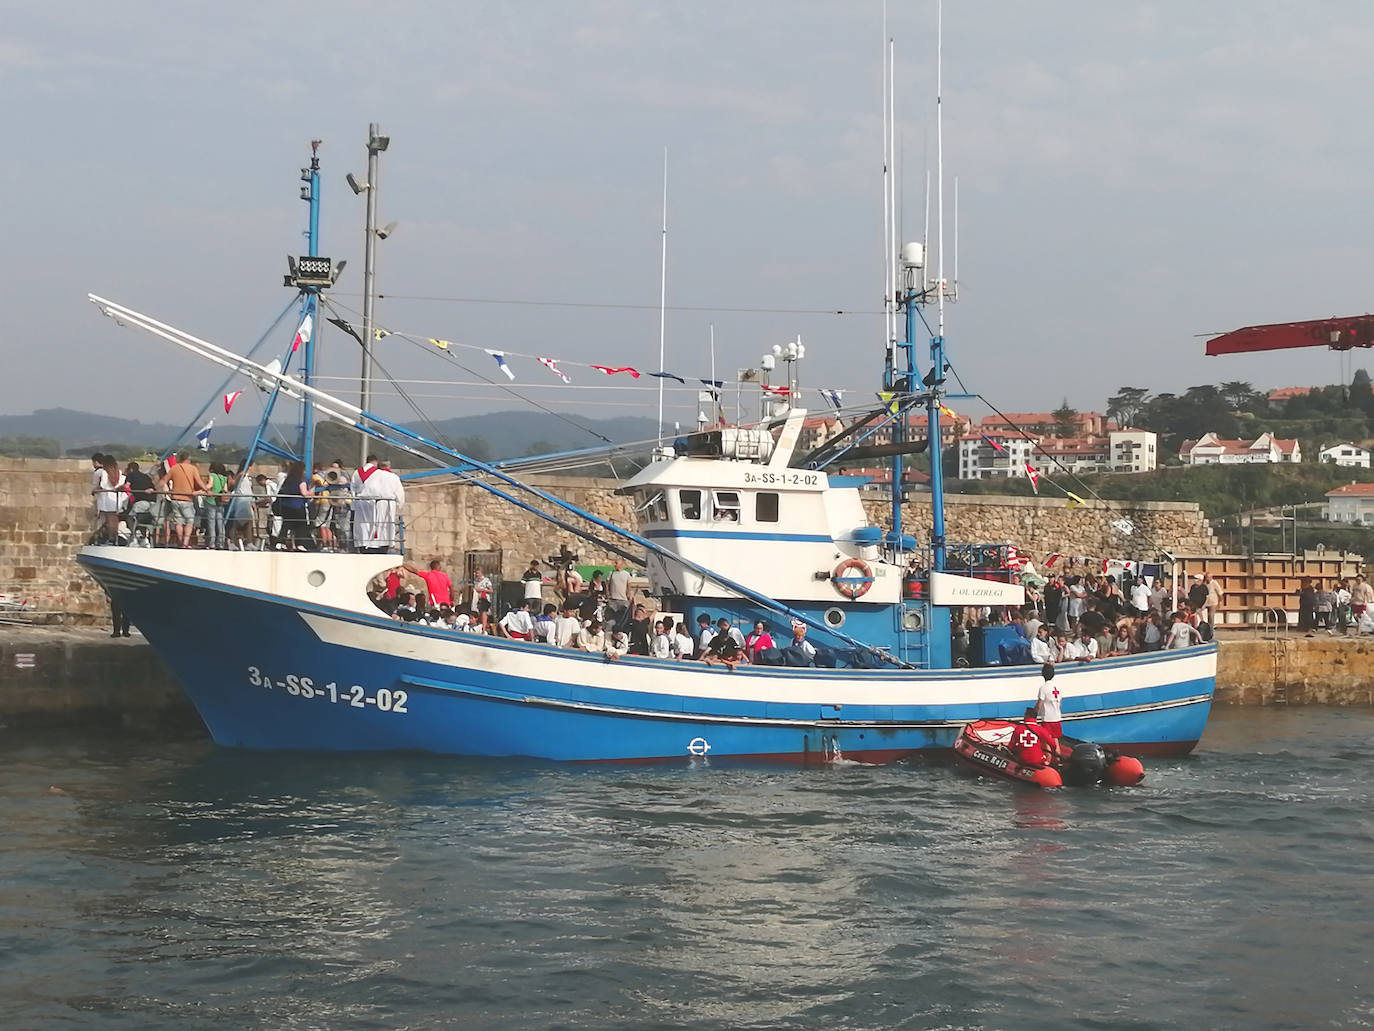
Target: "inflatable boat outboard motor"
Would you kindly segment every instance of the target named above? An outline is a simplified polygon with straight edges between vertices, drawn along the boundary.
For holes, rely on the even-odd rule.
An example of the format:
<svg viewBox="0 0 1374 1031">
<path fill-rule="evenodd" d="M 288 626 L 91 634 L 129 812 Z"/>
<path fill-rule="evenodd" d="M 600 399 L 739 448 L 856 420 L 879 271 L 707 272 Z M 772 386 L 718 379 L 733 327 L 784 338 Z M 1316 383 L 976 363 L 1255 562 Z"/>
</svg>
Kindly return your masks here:
<svg viewBox="0 0 1374 1031">
<path fill-rule="evenodd" d="M 1095 784 L 1102 780 L 1107 766 L 1107 755 L 1100 745 L 1090 742 L 1081 742 L 1074 745 L 1068 758 L 1064 760 L 1061 773 L 1066 784 L 1079 786 Z"/>
</svg>

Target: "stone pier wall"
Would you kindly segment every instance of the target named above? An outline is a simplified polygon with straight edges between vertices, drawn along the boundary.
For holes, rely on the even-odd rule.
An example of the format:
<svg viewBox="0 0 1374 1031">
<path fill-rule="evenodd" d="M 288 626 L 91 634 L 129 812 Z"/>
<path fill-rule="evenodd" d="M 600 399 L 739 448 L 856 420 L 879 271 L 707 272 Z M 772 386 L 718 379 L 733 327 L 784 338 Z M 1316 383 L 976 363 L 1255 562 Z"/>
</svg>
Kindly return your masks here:
<svg viewBox="0 0 1374 1031">
<path fill-rule="evenodd" d="M 73 554 L 88 538 L 94 523 L 88 460 L 0 459 L 0 593 L 25 601 L 39 621 L 98 622 L 106 617 L 104 594 L 74 563 Z M 1040 562 L 1051 552 L 1096 559 L 1155 549 L 1140 544 L 1144 538 L 1171 552 L 1194 555 L 1218 555 L 1216 541 L 1197 504 L 1142 502 L 1118 505 L 1092 502 L 1069 511 L 1060 500 L 982 495 L 950 495 L 947 507 L 947 537 L 953 542 L 1014 543 Z M 545 558 L 565 545 L 584 562 L 608 562 L 610 556 L 563 530 L 472 485 L 410 484 L 406 509 L 408 554 L 414 563 L 437 558 L 454 574 L 460 574 L 467 553 L 501 550 L 503 578 L 517 579 L 532 557 Z M 613 523 L 639 529 L 631 499 L 614 493 L 614 481 L 544 476 L 533 484 Z M 928 496 L 916 494 L 904 509 L 904 529 L 921 540 L 931 528 Z M 864 502 L 872 522 L 887 526 L 890 508 L 876 496 Z M 1108 524 L 1123 518 L 1130 519 L 1142 535 L 1129 542 Z M 567 522 L 586 528 L 585 522 L 568 516 Z"/>
</svg>

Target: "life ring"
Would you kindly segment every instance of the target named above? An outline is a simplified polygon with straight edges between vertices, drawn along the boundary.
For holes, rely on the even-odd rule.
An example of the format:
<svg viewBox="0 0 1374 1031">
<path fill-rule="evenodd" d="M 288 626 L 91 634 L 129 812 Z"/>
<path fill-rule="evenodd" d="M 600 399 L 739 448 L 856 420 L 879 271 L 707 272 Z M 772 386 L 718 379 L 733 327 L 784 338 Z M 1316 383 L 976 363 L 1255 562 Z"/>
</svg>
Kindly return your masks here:
<svg viewBox="0 0 1374 1031">
<path fill-rule="evenodd" d="M 863 559 L 851 558 L 840 563 L 832 573 L 831 580 L 837 592 L 850 600 L 857 600 L 866 594 L 873 584 L 874 576 L 872 568 Z M 858 571 L 858 576 L 845 575 L 851 571 Z"/>
</svg>

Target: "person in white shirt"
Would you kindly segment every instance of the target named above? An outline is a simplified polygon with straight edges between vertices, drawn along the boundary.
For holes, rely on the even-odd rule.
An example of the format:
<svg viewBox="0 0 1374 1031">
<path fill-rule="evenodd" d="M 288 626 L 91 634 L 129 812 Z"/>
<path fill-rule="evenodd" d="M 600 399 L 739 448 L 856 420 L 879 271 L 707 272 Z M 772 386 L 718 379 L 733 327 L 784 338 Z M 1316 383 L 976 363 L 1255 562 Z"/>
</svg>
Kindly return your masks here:
<svg viewBox="0 0 1374 1031">
<path fill-rule="evenodd" d="M 678 624 L 675 628 L 674 632 L 670 639 L 673 656 L 678 659 L 692 659 L 694 650 L 694 643 L 691 636 L 687 633 L 685 624 Z"/>
<path fill-rule="evenodd" d="M 578 646 L 584 651 L 590 653 L 605 653 L 606 641 L 600 621 L 593 619 L 586 626 L 582 628 L 578 636 Z"/>
<path fill-rule="evenodd" d="M 1082 615 L 1086 606 L 1087 588 L 1080 577 L 1074 577 L 1068 588 L 1068 613 L 1071 621 L 1077 621 Z"/>
<path fill-rule="evenodd" d="M 607 608 L 613 615 L 618 624 L 629 606 L 629 586 L 631 578 L 631 574 L 623 568 L 624 560 L 618 557 L 613 560 L 613 570 L 608 579 L 608 591 Z"/>
<path fill-rule="evenodd" d="M 1191 625 L 1179 611 L 1172 614 L 1173 622 L 1164 646 L 1165 650 L 1185 648 L 1200 643 L 1200 636 L 1196 628 Z"/>
<path fill-rule="evenodd" d="M 553 644 L 557 609 L 555 605 L 549 604 L 544 606 L 543 612 L 534 618 L 534 641 L 545 644 Z"/>
<path fill-rule="evenodd" d="M 1149 586 L 1142 580 L 1137 580 L 1131 588 L 1130 599 L 1132 608 L 1140 615 L 1146 614 L 1149 610 L 1151 602 L 1151 592 Z"/>
<path fill-rule="evenodd" d="M 1053 663 L 1056 659 L 1056 650 L 1050 638 L 1048 627 L 1042 623 L 1036 630 L 1035 635 L 1030 641 L 1030 655 L 1033 663 L 1043 665 L 1047 663 Z"/>
<path fill-rule="evenodd" d="M 740 651 L 744 653 L 745 647 L 745 637 L 738 627 L 732 625 L 727 617 L 722 616 L 717 622 L 717 634 L 721 633 L 728 634 L 735 642 Z"/>
<path fill-rule="evenodd" d="M 1053 664 L 1044 664 L 1042 668 L 1042 681 L 1036 703 L 1036 715 L 1040 723 L 1048 730 L 1052 732 L 1056 739 L 1062 736 L 1061 694 L 1059 689 L 1053 682 L 1055 672 Z"/>
<path fill-rule="evenodd" d="M 696 658 L 703 658 L 710 644 L 716 635 L 716 629 L 712 624 L 708 614 L 701 614 L 697 620 L 697 647 Z"/>
<path fill-rule="evenodd" d="M 605 647 L 605 655 L 608 661 L 615 661 L 629 653 L 629 645 L 628 634 L 623 631 L 616 631 L 608 640 Z"/>
<path fill-rule="evenodd" d="M 1096 641 L 1089 631 L 1085 630 L 1080 633 L 1078 639 L 1069 642 L 1065 647 L 1063 657 L 1064 661 L 1072 661 L 1087 662 L 1098 657 L 1098 647 Z"/>
<path fill-rule="evenodd" d="M 576 607 L 571 605 L 565 605 L 559 617 L 554 621 L 553 644 L 560 648 L 574 648 L 581 627 L 581 623 L 576 614 Z"/>
<path fill-rule="evenodd" d="M 537 611 L 542 601 L 542 595 L 543 577 L 539 570 L 537 560 L 531 560 L 528 568 L 521 578 L 523 585 L 523 597 L 525 601 L 530 602 L 532 611 Z"/>
<path fill-rule="evenodd" d="M 672 654 L 671 642 L 666 632 L 663 621 L 656 621 L 654 625 L 654 634 L 651 641 L 650 654 L 653 658 L 668 659 Z"/>
<path fill-rule="evenodd" d="M 534 622 L 529 610 L 529 602 L 524 602 L 521 606 L 511 609 L 500 621 L 498 625 L 501 635 L 512 639 L 529 641 L 533 638 Z"/>
</svg>

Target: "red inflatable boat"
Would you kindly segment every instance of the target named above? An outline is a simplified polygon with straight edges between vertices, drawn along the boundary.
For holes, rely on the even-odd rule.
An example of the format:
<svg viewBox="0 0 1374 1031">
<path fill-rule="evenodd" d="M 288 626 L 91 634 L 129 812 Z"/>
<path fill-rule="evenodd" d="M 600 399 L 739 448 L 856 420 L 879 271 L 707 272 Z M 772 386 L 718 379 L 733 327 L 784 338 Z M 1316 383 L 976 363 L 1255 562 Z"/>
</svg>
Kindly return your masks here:
<svg viewBox="0 0 1374 1031">
<path fill-rule="evenodd" d="M 1024 725 L 1019 721 L 992 719 L 976 721 L 966 725 L 955 742 L 954 750 L 961 761 L 976 771 L 1016 782 L 1044 788 L 1102 783 L 1117 786 L 1138 784 L 1145 776 L 1140 760 L 1090 742 L 1063 737 L 1058 740 L 1070 751 L 1049 765 L 1021 762 L 1011 747 L 1012 736 Z"/>
</svg>

